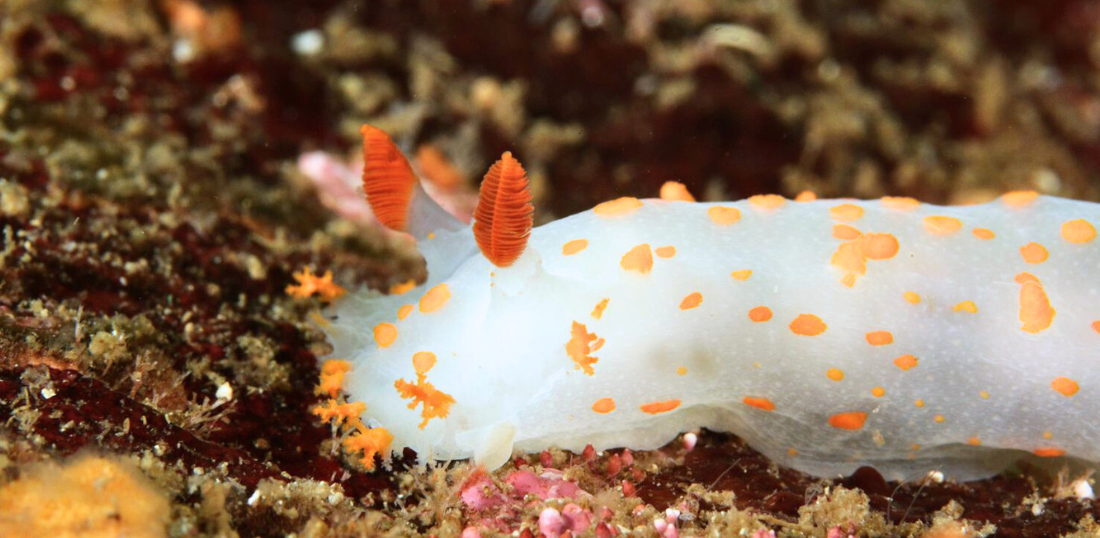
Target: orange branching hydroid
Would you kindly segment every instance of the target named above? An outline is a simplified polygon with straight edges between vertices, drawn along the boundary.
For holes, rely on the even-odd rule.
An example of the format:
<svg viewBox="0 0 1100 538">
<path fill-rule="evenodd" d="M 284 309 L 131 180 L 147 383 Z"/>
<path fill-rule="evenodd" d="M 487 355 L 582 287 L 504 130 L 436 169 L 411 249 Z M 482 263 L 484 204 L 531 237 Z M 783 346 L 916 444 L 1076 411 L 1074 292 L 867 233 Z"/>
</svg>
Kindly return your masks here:
<svg viewBox="0 0 1100 538">
<path fill-rule="evenodd" d="M 407 213 L 413 194 L 413 190 L 417 180 L 408 161 L 385 132 L 372 126 L 364 124 L 361 128 L 363 139 L 364 168 L 362 178 L 367 199 L 375 215 L 381 223 L 392 230 L 403 231 L 407 229 Z"/>
<path fill-rule="evenodd" d="M 473 230 L 478 246 L 485 257 L 497 267 L 508 267 L 524 252 L 533 223 L 533 212 L 532 199 L 526 174 L 522 166 L 508 151 L 486 173 L 481 185 L 478 204 L 475 211 Z"/>
</svg>

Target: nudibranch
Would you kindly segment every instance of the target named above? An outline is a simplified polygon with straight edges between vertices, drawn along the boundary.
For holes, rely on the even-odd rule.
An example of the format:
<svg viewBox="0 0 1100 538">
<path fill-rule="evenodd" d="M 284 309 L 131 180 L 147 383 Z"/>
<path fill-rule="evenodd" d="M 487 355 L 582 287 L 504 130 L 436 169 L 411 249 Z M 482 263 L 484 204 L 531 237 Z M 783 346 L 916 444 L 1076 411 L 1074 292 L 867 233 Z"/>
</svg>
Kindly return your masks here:
<svg viewBox="0 0 1100 538">
<path fill-rule="evenodd" d="M 335 303 L 327 330 L 337 357 L 350 361 L 343 389 L 366 406 L 360 434 L 386 440 L 382 453 L 410 447 L 424 460 L 470 458 L 490 468 L 502 465 L 515 450 L 659 447 L 682 432 L 702 427 L 734 433 L 777 462 L 818 476 L 845 474 L 869 464 L 891 479 L 936 470 L 960 480 L 990 475 L 1026 454 L 1100 462 L 1100 431 L 1090 418 L 1100 406 L 1100 243 L 1096 239 L 1100 205 L 1016 191 L 979 206 L 943 207 L 894 196 L 875 200 L 817 200 L 764 195 L 727 203 L 697 203 L 682 186 L 668 185 L 663 199 L 620 198 L 534 229 L 525 169 L 509 152 L 493 165 L 483 182 L 473 226 L 462 225 L 426 197 L 408 162 L 383 131 L 364 125 L 364 189 L 381 222 L 415 237 L 428 265 L 428 281 L 398 296 L 353 291 Z"/>
</svg>

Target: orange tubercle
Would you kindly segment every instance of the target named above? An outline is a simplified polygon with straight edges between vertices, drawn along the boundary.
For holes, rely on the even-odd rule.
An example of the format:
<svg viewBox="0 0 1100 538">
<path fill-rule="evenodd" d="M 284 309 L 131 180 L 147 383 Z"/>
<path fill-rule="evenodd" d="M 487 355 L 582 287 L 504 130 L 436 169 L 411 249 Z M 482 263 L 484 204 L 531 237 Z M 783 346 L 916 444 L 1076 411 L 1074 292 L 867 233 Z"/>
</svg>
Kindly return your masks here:
<svg viewBox="0 0 1100 538">
<path fill-rule="evenodd" d="M 477 206 L 474 215 L 473 233 L 482 254 L 497 267 L 509 267 L 525 250 L 533 223 L 533 213 L 532 198 L 526 173 L 522 166 L 509 152 L 505 152 L 486 174 L 482 182 Z"/>
<path fill-rule="evenodd" d="M 695 198 L 682 183 L 675 181 L 666 181 L 660 189 L 659 197 L 663 200 L 668 201 L 696 202 Z"/>
<path fill-rule="evenodd" d="M 363 137 L 363 146 L 364 168 L 362 178 L 367 199 L 375 215 L 381 223 L 392 230 L 403 231 L 407 230 L 407 214 L 417 180 L 408 161 L 385 132 L 372 126 L 364 124 L 360 130 Z"/>
</svg>

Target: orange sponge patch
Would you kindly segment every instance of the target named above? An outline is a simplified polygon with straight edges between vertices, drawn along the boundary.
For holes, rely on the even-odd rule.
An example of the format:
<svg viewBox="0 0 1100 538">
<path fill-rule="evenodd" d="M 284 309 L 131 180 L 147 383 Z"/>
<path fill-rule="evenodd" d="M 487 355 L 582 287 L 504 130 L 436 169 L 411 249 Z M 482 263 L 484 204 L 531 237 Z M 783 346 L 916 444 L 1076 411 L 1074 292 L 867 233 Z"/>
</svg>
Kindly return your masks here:
<svg viewBox="0 0 1100 538">
<path fill-rule="evenodd" d="M 36 538 L 50 536 L 65 537 L 104 538 L 124 536 L 145 537 L 164 537 L 169 519 L 169 501 L 154 486 L 129 464 L 124 461 L 99 457 L 84 457 L 62 466 L 51 463 L 34 466 L 23 476 L 0 489 L 0 527 L 5 538 Z"/>
</svg>

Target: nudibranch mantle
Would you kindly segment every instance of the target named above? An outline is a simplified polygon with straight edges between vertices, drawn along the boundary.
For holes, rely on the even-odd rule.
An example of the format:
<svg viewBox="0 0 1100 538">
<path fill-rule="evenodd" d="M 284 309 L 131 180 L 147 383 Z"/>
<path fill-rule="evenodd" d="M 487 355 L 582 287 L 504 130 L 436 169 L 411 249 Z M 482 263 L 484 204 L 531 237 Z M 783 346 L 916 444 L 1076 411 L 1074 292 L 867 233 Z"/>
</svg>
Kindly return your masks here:
<svg viewBox="0 0 1100 538">
<path fill-rule="evenodd" d="M 393 433 L 393 451 L 409 446 L 422 458 L 441 460 L 472 457 L 489 467 L 500 466 L 516 450 L 660 447 L 679 433 L 701 427 L 732 432 L 778 463 L 820 476 L 843 474 L 871 464 L 889 478 L 905 478 L 934 469 L 961 480 L 991 475 L 1026 453 L 1100 461 L 1100 432 L 1089 418 L 1100 403 L 1100 244 L 1095 238 L 1100 205 L 1013 192 L 996 201 L 974 206 L 942 207 L 900 198 L 795 202 L 771 195 L 722 204 L 623 198 L 531 230 L 525 249 L 511 265 L 499 268 L 480 253 L 471 228 L 449 224 L 420 235 L 419 246 L 428 263 L 428 281 L 403 295 L 350 293 L 335 304 L 329 334 L 337 355 L 353 363 L 345 390 L 368 407 L 364 419 Z"/>
</svg>

